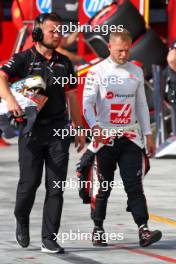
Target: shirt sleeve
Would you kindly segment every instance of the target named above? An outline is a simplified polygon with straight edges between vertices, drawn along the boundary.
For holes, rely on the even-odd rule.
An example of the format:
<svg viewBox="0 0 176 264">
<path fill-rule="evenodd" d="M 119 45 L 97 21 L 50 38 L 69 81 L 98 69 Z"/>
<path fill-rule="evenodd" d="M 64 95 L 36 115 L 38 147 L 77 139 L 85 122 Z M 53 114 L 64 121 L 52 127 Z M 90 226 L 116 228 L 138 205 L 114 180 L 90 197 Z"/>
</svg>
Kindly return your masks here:
<svg viewBox="0 0 176 264">
<path fill-rule="evenodd" d="M 90 70 L 87 75 L 83 92 L 83 113 L 85 118 L 87 122 L 91 129 L 97 122 L 95 112 L 95 107 L 98 93 L 99 89 L 99 83 L 100 85 L 99 79 L 97 73 L 92 70 Z"/>
<path fill-rule="evenodd" d="M 150 124 L 150 118 L 148 106 L 145 93 L 144 86 L 144 80 L 143 75 L 141 72 L 141 76 L 139 85 L 137 90 L 136 99 L 136 116 L 138 120 L 142 130 L 143 135 L 148 135 L 152 134 Z"/>
<path fill-rule="evenodd" d="M 0 68 L 0 72 L 2 72 L 9 78 L 20 77 L 20 72 L 22 72 L 24 68 L 23 65 L 23 60 L 19 53 L 18 54 L 14 54 L 9 60 L 8 62 L 1 67 Z"/>
</svg>

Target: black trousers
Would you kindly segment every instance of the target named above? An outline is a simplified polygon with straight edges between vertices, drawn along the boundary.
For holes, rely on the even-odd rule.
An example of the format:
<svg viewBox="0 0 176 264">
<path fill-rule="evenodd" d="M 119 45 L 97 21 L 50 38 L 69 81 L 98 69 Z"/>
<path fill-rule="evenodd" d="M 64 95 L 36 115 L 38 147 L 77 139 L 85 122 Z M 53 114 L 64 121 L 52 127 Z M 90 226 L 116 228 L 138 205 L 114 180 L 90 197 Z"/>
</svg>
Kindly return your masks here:
<svg viewBox="0 0 176 264">
<path fill-rule="evenodd" d="M 120 171 L 120 173 L 128 199 L 127 203 L 128 205 L 128 210 L 132 213 L 135 223 L 139 226 L 147 222 L 148 218 L 149 218 L 148 213 L 146 201 L 143 189 L 142 181 L 143 161 L 143 153 L 141 149 L 134 143 L 128 139 L 124 137 L 115 140 L 114 146 L 104 146 L 97 154 L 97 168 L 98 174 L 99 188 L 97 194 L 92 198 L 91 207 L 91 219 L 101 221 L 105 219 L 106 215 L 107 202 L 112 188 L 110 182 L 114 181 L 114 172 L 116 169 L 116 164 L 118 164 Z M 108 188 L 104 188 L 107 184 Z M 118 207 L 118 201 L 117 203 L 117 209 Z"/>
<path fill-rule="evenodd" d="M 14 212 L 17 219 L 22 223 L 28 222 L 30 213 L 33 206 L 37 189 L 41 183 L 43 168 L 45 163 L 45 181 L 46 193 L 43 210 L 42 235 L 42 239 L 47 238 L 51 239 L 54 238 L 53 232 L 57 234 L 59 229 L 62 210 L 63 202 L 63 192 L 62 188 L 55 187 L 54 181 L 65 181 L 67 173 L 69 155 L 70 137 L 62 139 L 58 137 L 53 137 L 53 128 L 58 128 L 57 124 L 53 124 L 51 125 L 35 125 L 31 135 L 19 136 L 19 158 L 20 176 L 17 188 L 15 212 Z"/>
</svg>

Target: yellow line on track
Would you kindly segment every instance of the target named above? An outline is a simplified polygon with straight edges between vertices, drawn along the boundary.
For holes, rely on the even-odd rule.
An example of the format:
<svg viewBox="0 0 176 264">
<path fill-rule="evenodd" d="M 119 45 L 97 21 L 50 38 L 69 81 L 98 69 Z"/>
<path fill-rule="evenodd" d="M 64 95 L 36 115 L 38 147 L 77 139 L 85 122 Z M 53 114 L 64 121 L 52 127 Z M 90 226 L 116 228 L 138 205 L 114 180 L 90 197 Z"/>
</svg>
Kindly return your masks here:
<svg viewBox="0 0 176 264">
<path fill-rule="evenodd" d="M 175 226 L 176 228 L 176 220 L 171 219 L 159 216 L 154 214 L 150 214 L 149 217 L 150 220 L 152 220 L 163 223 L 173 226 Z"/>
</svg>

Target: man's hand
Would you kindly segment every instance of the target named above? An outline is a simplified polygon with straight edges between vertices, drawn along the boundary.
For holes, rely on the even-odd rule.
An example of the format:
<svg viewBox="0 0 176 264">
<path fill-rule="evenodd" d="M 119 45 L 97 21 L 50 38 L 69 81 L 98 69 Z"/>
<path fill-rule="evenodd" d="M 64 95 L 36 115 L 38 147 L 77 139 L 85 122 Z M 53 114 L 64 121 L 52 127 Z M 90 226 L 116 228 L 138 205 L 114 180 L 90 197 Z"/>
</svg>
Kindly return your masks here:
<svg viewBox="0 0 176 264">
<path fill-rule="evenodd" d="M 94 135 L 94 140 L 98 143 L 103 143 L 105 139 L 105 135 L 104 137 L 102 131 L 103 129 L 98 125 L 96 125 L 92 127 L 93 137 Z"/>
<path fill-rule="evenodd" d="M 75 137 L 75 148 L 77 148 L 77 152 L 79 152 L 84 148 L 86 140 L 84 135 L 78 136 L 77 134 Z"/>
<path fill-rule="evenodd" d="M 10 95 L 6 98 L 5 98 L 7 105 L 7 107 L 9 112 L 13 113 L 14 116 L 20 116 L 22 115 L 22 111 L 20 106 L 13 95 Z"/>
<path fill-rule="evenodd" d="M 146 135 L 146 143 L 148 152 L 147 156 L 148 154 L 148 157 L 151 157 L 155 155 L 156 149 L 153 139 L 152 135 Z"/>
</svg>

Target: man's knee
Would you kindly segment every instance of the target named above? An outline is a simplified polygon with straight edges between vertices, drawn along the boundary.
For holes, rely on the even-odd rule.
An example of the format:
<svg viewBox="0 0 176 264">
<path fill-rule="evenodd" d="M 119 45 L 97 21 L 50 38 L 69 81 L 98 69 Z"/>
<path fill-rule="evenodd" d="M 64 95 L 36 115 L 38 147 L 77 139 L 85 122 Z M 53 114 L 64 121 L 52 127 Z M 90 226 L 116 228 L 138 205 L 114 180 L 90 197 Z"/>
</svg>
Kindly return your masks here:
<svg viewBox="0 0 176 264">
<path fill-rule="evenodd" d="M 144 191 L 143 188 L 142 183 L 138 184 L 140 183 L 133 184 L 132 182 L 130 185 L 129 183 L 126 187 L 125 185 L 125 190 L 127 194 L 128 198 L 132 198 L 142 196 L 144 195 Z"/>
<path fill-rule="evenodd" d="M 47 196 L 52 197 L 58 197 L 58 199 L 61 199 L 65 190 L 65 188 L 61 184 L 61 188 L 60 185 L 58 188 L 58 185 L 55 189 L 54 186 L 50 185 L 52 186 L 47 187 L 46 190 L 47 192 Z"/>
<path fill-rule="evenodd" d="M 18 187 L 18 193 L 27 193 L 31 194 L 37 190 L 41 183 L 41 179 L 40 181 L 29 181 L 31 182 L 19 180 Z"/>
</svg>

